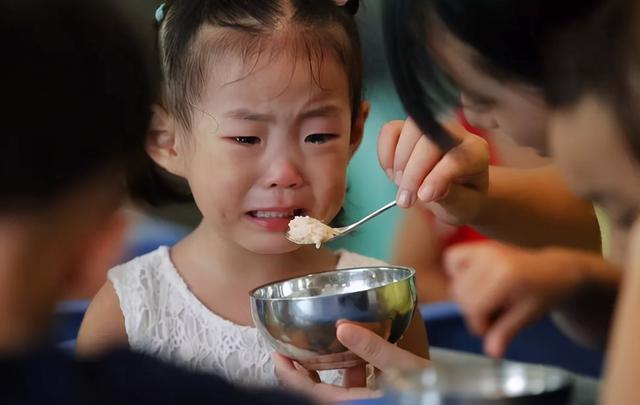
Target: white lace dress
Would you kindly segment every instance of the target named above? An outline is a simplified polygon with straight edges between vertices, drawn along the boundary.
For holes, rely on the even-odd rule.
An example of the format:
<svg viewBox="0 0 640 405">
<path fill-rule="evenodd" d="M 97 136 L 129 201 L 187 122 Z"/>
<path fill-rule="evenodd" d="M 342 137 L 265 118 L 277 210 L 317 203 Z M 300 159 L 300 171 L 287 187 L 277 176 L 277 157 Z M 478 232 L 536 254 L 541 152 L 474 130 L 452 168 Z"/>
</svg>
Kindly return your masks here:
<svg viewBox="0 0 640 405">
<path fill-rule="evenodd" d="M 273 386 L 278 384 L 271 356 L 273 349 L 255 327 L 236 324 L 212 312 L 191 292 L 171 261 L 168 247 L 161 247 L 156 250 L 110 270 L 108 276 L 116 291 L 124 318 L 130 347 L 134 350 L 154 355 L 166 361 L 202 371 L 213 372 L 236 384 L 247 386 Z M 340 250 L 337 268 L 384 265 L 383 261 Z M 321 380 L 335 384 L 342 380 L 338 371 L 321 372 Z"/>
</svg>

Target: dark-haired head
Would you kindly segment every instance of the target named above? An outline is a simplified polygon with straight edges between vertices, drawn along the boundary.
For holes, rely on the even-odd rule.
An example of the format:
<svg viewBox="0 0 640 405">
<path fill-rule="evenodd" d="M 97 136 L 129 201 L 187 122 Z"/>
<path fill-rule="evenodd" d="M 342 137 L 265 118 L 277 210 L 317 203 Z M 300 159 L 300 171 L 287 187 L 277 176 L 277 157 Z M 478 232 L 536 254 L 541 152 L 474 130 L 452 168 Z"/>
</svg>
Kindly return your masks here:
<svg viewBox="0 0 640 405">
<path fill-rule="evenodd" d="M 246 66 L 245 75 L 234 80 L 242 80 L 251 75 L 259 59 L 269 53 L 269 58 L 285 56 L 295 59 L 306 59 L 316 81 L 320 86 L 318 68 L 326 58 L 334 58 L 339 62 L 347 76 L 352 120 L 356 121 L 362 101 L 362 59 L 358 31 L 353 15 L 358 7 L 358 0 L 349 1 L 343 6 L 337 6 L 333 0 L 285 0 L 269 1 L 247 0 L 176 0 L 166 2 L 158 16 L 158 49 L 163 78 L 162 87 L 162 107 L 175 119 L 175 123 L 186 132 L 192 131 L 194 115 L 206 113 L 198 105 L 206 89 L 207 82 L 218 72 L 225 72 L 225 64 L 232 63 L 229 58 L 235 58 Z M 147 159 L 147 169 L 141 173 L 133 190 L 135 194 L 153 205 L 168 201 L 188 200 L 171 186 L 161 170 Z"/>
<path fill-rule="evenodd" d="M 577 19 L 558 34 L 553 45 L 549 47 L 546 56 L 546 81 L 544 86 L 548 104 L 559 110 L 565 110 L 574 107 L 586 96 L 598 97 L 610 107 L 628 136 L 636 154 L 640 157 L 640 121 L 637 116 L 640 106 L 640 92 L 637 84 L 640 79 L 640 32 L 637 28 L 640 21 L 640 9 L 634 1 L 622 0 L 609 0 L 584 18 Z"/>
<path fill-rule="evenodd" d="M 412 73 L 424 89 L 426 104 L 422 114 L 436 116 L 462 107 L 469 121 L 476 127 L 515 138 L 519 143 L 531 145 L 544 152 L 545 146 L 545 133 L 548 111 L 543 99 L 544 54 L 555 32 L 568 22 L 586 13 L 602 0 L 577 1 L 529 0 L 399 0 L 394 7 L 400 7 L 398 3 L 406 3 L 405 10 L 406 27 L 426 51 L 417 56 L 421 61 L 412 63 L 416 67 Z M 450 95 L 458 90 L 458 97 Z M 404 89 L 405 94 L 413 89 Z M 410 98 L 401 94 L 401 98 Z"/>
<path fill-rule="evenodd" d="M 3 128 L 0 136 L 3 155 L 0 161 L 0 303 L 0 352 L 11 353 L 42 341 L 44 329 L 48 327 L 54 304 L 64 297 L 88 297 L 117 257 L 126 223 L 116 211 L 125 196 L 125 167 L 143 143 L 149 120 L 150 87 L 143 57 L 129 26 L 112 5 L 100 1 L 68 0 L 7 0 L 0 2 L 0 47 L 3 53 L 0 68 L 0 86 L 4 100 L 1 113 Z"/>
<path fill-rule="evenodd" d="M 608 0 L 590 13 L 566 26 L 556 37 L 546 56 L 547 68 L 545 91 L 548 102 L 554 110 L 549 130 L 550 143 L 555 158 L 564 169 L 567 179 L 577 192 L 598 202 L 610 216 L 617 230 L 628 230 L 640 211 L 640 90 L 640 4 L 633 0 Z M 622 246 L 626 246 L 623 240 L 611 242 Z M 624 232 L 615 232 L 613 237 L 624 236 Z"/>
<path fill-rule="evenodd" d="M 143 142 L 149 119 L 150 83 L 136 38 L 116 11 L 98 1 L 90 7 L 83 6 L 81 1 L 68 0 L 53 2 L 41 0 L 15 0 L 0 3 L 0 44 L 3 54 L 0 81 L 5 102 L 2 111 L 2 143 L 3 157 L 0 161 L 0 209 L 27 209 L 40 207 L 52 203 L 77 185 L 90 181 L 100 174 L 118 180 L 121 194 L 124 190 L 123 167 Z"/>
</svg>

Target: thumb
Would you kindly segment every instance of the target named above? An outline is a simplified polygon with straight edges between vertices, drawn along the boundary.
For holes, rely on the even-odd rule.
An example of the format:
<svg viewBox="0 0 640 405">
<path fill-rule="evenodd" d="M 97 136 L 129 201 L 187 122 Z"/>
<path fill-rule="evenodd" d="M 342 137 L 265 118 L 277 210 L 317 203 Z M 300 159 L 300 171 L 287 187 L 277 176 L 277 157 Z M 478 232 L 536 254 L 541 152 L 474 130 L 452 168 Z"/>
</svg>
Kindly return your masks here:
<svg viewBox="0 0 640 405">
<path fill-rule="evenodd" d="M 348 323 L 343 323 L 338 326 L 337 333 L 337 337 L 340 342 L 351 351 L 358 356 L 375 367 L 383 371 L 387 371 L 393 369 L 409 369 L 422 368 L 427 366 L 431 363 L 423 358 L 406 351 L 390 343 L 374 333 L 364 328 Z"/>
</svg>

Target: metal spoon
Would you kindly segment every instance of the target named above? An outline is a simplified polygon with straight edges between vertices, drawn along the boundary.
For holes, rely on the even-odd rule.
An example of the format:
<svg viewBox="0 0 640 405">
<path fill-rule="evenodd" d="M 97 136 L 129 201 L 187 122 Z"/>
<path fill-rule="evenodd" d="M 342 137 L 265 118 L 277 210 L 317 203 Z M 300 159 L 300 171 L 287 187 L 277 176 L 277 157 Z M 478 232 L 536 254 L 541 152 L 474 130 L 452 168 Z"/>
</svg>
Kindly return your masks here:
<svg viewBox="0 0 640 405">
<path fill-rule="evenodd" d="M 327 232 L 327 238 L 322 241 L 322 243 L 326 243 L 332 241 L 345 235 L 353 231 L 361 225 L 389 209 L 397 205 L 396 200 L 387 204 L 368 215 L 356 222 L 350 225 L 343 227 L 336 228 L 332 228 L 324 224 L 321 224 L 328 228 Z M 288 231 L 285 235 L 286 238 L 292 242 L 298 244 L 315 244 L 312 242 L 302 242 L 296 239 L 292 239 Z M 321 223 L 320 221 L 317 222 Z"/>
</svg>

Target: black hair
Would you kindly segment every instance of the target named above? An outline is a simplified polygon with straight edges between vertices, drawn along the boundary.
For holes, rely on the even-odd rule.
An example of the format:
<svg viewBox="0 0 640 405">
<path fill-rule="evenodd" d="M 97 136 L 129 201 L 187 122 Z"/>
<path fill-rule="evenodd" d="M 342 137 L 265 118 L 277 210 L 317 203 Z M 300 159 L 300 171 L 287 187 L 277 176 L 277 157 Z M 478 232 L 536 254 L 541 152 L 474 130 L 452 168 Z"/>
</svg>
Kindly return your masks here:
<svg viewBox="0 0 640 405">
<path fill-rule="evenodd" d="M 459 107 L 456 87 L 443 71 L 435 57 L 428 52 L 427 43 L 438 40 L 433 35 L 438 33 L 433 27 L 443 27 L 458 39 L 472 48 L 476 56 L 472 62 L 479 70 L 500 81 L 515 81 L 539 88 L 543 88 L 545 75 L 545 53 L 553 41 L 554 35 L 572 21 L 587 14 L 605 0 L 387 0 L 388 9 L 386 22 L 388 43 L 387 47 L 399 95 L 406 108 L 420 126 L 445 148 L 452 146 L 438 122 L 438 116 Z"/>
<path fill-rule="evenodd" d="M 144 61 L 134 35 L 116 10 L 99 1 L 61 0 L 53 2 L 46 0 L 4 0 L 0 5 L 0 46 L 4 58 L 0 66 L 0 85 L 4 101 L 1 115 L 3 127 L 1 138 L 3 156 L 0 162 L 0 210 L 40 208 L 51 203 L 74 187 L 113 168 L 113 176 L 128 162 L 134 152 L 143 144 L 149 117 L 150 87 Z M 121 193 L 125 190 L 123 177 Z"/>
<path fill-rule="evenodd" d="M 519 81 L 539 87 L 543 85 L 544 69 L 544 54 L 553 39 L 554 33 L 569 22 L 587 13 L 593 5 L 601 2 L 601 0 L 483 0 L 433 0 L 433 12 L 456 37 L 476 50 L 480 57 L 476 62 L 478 67 L 499 80 L 510 80 Z"/>
<path fill-rule="evenodd" d="M 545 87 L 545 94 L 548 104 L 557 109 L 565 109 L 574 106 L 586 95 L 593 95 L 605 101 L 621 127 L 636 155 L 640 158 L 640 120 L 638 116 L 640 107 L 640 31 L 637 26 L 640 21 L 640 7 L 635 1 L 623 0 L 608 0 L 584 18 L 578 19 L 566 27 L 557 37 L 554 45 L 549 48 L 547 59 L 547 71 Z"/>
<path fill-rule="evenodd" d="M 328 48 L 343 65 L 349 81 L 353 120 L 358 115 L 362 98 L 363 74 L 361 46 L 357 27 L 354 17 L 359 5 L 359 0 L 352 0 L 340 7 L 332 0 L 172 0 L 164 3 L 162 19 L 158 23 L 158 51 L 162 74 L 162 103 L 184 128 L 189 129 L 194 106 L 198 101 L 207 78 L 207 64 L 212 58 L 221 57 L 227 54 L 241 55 L 250 67 L 259 55 L 265 40 L 285 30 L 293 30 L 295 40 L 300 41 L 303 50 L 311 63 L 324 58 Z M 146 162 L 147 167 L 141 174 L 133 189 L 134 196 L 152 205 L 190 200 L 190 196 L 180 193 L 168 180 L 168 175 L 147 157 Z M 208 34 L 203 32 L 203 28 L 219 29 Z"/>
</svg>

